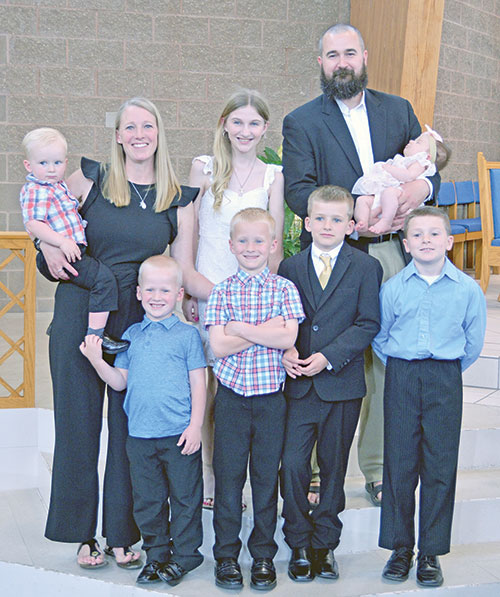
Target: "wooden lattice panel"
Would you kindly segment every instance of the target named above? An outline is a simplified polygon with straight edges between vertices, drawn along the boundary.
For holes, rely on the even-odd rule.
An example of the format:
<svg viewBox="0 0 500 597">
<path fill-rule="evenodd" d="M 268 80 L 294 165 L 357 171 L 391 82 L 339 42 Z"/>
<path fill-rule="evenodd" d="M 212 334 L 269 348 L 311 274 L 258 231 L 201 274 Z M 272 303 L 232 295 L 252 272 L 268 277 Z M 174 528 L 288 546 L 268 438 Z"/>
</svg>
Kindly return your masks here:
<svg viewBox="0 0 500 597">
<path fill-rule="evenodd" d="M 22 272 L 22 281 L 21 288 L 12 289 L 0 279 L 0 295 L 3 299 L 0 310 L 0 408 L 25 408 L 34 406 L 35 325 L 35 297 L 36 285 L 35 250 L 29 236 L 24 232 L 0 232 L 0 275 L 19 268 Z M 21 312 L 20 323 L 8 332 L 4 324 L 8 316 L 12 316 L 14 310 Z M 9 275 L 3 275 L 4 280 L 9 280 Z M 20 359 L 22 366 L 17 366 Z"/>
</svg>

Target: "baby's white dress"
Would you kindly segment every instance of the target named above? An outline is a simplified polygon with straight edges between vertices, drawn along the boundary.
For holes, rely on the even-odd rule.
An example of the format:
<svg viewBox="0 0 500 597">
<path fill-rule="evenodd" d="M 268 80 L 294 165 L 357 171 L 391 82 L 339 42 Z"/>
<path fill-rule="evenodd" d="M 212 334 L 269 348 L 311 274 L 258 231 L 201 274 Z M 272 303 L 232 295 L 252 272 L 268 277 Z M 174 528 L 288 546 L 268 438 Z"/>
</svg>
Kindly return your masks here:
<svg viewBox="0 0 500 597">
<path fill-rule="evenodd" d="M 423 173 L 416 178 L 421 179 L 435 174 L 436 170 L 435 164 L 430 161 L 426 152 L 420 152 L 414 155 L 406 157 L 400 154 L 396 154 L 394 158 L 390 159 L 385 162 L 375 162 L 369 172 L 358 179 L 354 185 L 351 192 L 356 195 L 374 195 L 375 199 L 372 208 L 376 208 L 379 203 L 380 194 L 385 188 L 392 187 L 398 187 L 403 183 L 388 172 L 384 170 L 382 166 L 386 164 L 391 164 L 398 167 L 408 167 L 416 161 L 426 168 Z"/>
<path fill-rule="evenodd" d="M 229 249 L 229 242 L 230 223 L 233 216 L 243 209 L 250 207 L 258 207 L 267 210 L 269 201 L 268 190 L 274 181 L 276 172 L 280 172 L 283 168 L 278 165 L 268 164 L 264 175 L 263 186 L 250 190 L 241 196 L 235 191 L 226 189 L 220 206 L 217 210 L 213 208 L 214 196 L 210 186 L 200 200 L 199 215 L 199 231 L 198 248 L 196 260 L 196 269 L 215 285 L 238 271 L 238 264 L 236 259 Z M 204 325 L 206 301 L 199 300 L 198 304 L 199 314 L 199 329 L 205 348 L 208 364 L 213 366 L 215 358 L 209 346 L 207 333 Z M 202 155 L 195 158 L 205 164 L 203 173 L 213 175 L 213 157 L 206 155 Z M 212 184 L 212 175 L 209 180 Z"/>
</svg>

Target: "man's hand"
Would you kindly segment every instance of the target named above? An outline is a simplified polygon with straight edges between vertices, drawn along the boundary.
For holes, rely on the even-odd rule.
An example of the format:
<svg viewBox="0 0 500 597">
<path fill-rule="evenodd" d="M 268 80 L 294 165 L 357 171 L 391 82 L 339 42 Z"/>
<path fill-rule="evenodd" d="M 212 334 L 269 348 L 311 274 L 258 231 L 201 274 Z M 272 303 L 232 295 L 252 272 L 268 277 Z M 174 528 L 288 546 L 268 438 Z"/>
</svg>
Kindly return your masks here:
<svg viewBox="0 0 500 597">
<path fill-rule="evenodd" d="M 399 198 L 399 207 L 396 216 L 406 216 L 409 212 L 422 204 L 429 194 L 429 186 L 426 181 L 422 179 L 418 179 L 401 185 L 402 192 Z"/>
<path fill-rule="evenodd" d="M 184 431 L 177 442 L 177 446 L 184 444 L 181 454 L 185 455 L 189 455 L 194 453 L 200 448 L 201 442 L 201 428 L 190 424 Z"/>
</svg>

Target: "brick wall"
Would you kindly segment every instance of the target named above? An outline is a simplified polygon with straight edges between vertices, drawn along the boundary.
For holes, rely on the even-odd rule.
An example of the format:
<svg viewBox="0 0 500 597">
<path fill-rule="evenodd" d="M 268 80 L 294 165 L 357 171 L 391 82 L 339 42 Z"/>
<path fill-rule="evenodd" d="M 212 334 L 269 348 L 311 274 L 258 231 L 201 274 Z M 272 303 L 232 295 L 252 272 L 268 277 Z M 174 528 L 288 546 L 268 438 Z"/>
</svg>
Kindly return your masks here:
<svg viewBox="0 0 500 597">
<path fill-rule="evenodd" d="M 452 159 L 442 174 L 444 180 L 477 180 L 477 151 L 483 151 L 488 160 L 500 160 L 500 0 L 445 0 L 445 5 L 434 120 L 435 127 L 450 145 L 453 152 Z"/>
<path fill-rule="evenodd" d="M 0 229 L 22 230 L 17 194 L 24 179 L 20 143 L 27 130 L 42 125 L 58 127 L 68 138 L 70 154 L 69 172 L 76 168 L 81 154 L 106 160 L 111 132 L 105 125 L 105 112 L 114 112 L 123 100 L 134 95 L 144 95 L 156 102 L 164 117 L 170 149 L 180 180 L 185 183 L 193 156 L 211 151 L 213 129 L 226 97 L 240 85 L 260 89 L 270 101 L 272 119 L 265 143 L 274 148 L 281 144 L 281 120 L 286 113 L 319 93 L 316 43 L 319 36 L 328 25 L 349 19 L 349 0 L 114 0 L 0 0 Z M 475 152 L 482 148 L 489 159 L 500 159 L 499 56 L 500 0 L 446 0 L 435 124 L 452 146 L 454 156 L 444 175 L 458 180 L 475 177 Z M 39 278 L 38 309 L 50 309 L 54 285 Z"/>
</svg>

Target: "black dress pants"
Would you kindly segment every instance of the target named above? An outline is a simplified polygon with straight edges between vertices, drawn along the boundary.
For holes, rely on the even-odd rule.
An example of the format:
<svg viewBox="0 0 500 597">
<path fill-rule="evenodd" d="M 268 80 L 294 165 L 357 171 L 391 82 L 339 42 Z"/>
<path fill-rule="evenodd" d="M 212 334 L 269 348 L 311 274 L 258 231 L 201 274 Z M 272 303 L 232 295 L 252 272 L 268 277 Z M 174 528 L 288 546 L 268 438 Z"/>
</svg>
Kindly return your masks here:
<svg viewBox="0 0 500 597">
<path fill-rule="evenodd" d="M 362 399 L 328 402 L 321 400 L 312 388 L 302 399 L 288 399 L 287 404 L 288 409 L 285 440 L 281 470 L 281 489 L 284 502 L 282 515 L 285 521 L 283 528 L 286 542 L 291 548 L 306 547 L 335 549 L 339 544 L 342 525 L 338 515 L 345 507 L 344 484 L 350 450 L 359 417 Z M 309 513 L 310 508 L 307 497 L 311 476 L 311 452 L 317 440 L 317 455 L 320 472 L 321 499 L 318 507 Z"/>
<path fill-rule="evenodd" d="M 182 446 L 176 446 L 180 436 L 176 436 L 154 439 L 135 438 L 129 436 L 127 440 L 127 453 L 129 458 L 134 501 L 134 516 L 143 537 L 143 548 L 147 554 L 147 562 L 154 560 L 164 562 L 170 559 L 189 571 L 200 565 L 204 559 L 199 550 L 203 540 L 202 523 L 202 480 L 201 449 L 190 455 L 181 454 Z"/>
<path fill-rule="evenodd" d="M 81 255 L 81 259 L 72 263 L 72 266 L 78 271 L 78 276 L 68 273 L 71 283 L 90 292 L 88 306 L 89 312 L 98 312 L 113 311 L 117 309 L 118 303 L 118 292 L 117 281 L 110 268 L 91 256 L 87 254 L 87 245 L 79 244 Z M 36 257 L 37 261 L 37 267 L 44 277 L 55 282 L 60 282 L 52 277 L 42 253 L 38 252 Z"/>
<path fill-rule="evenodd" d="M 453 515 L 462 408 L 462 381 L 460 360 L 442 361 L 429 359 L 408 361 L 390 357 L 387 363 L 384 396 L 384 435 L 385 439 L 382 507 L 379 545 L 384 548 L 413 547 L 415 543 L 415 490 L 420 479 L 419 535 L 418 544 L 419 551 L 426 555 L 441 555 L 449 552 L 452 520 Z"/>
<path fill-rule="evenodd" d="M 274 539 L 277 520 L 277 495 L 278 473 L 283 444 L 286 406 L 284 397 L 281 391 L 260 396 L 241 396 L 219 383 L 216 395 L 214 416 L 215 424 L 214 451 L 213 461 L 215 481 L 214 516 L 215 544 L 213 550 L 215 558 L 231 557 L 238 558 L 241 547 L 240 533 L 242 511 L 241 507 L 242 491 L 246 480 L 248 463 L 249 463 L 254 519 L 254 527 L 248 541 L 248 547 L 252 558 L 274 558 L 278 547 Z"/>
</svg>

